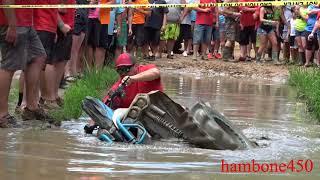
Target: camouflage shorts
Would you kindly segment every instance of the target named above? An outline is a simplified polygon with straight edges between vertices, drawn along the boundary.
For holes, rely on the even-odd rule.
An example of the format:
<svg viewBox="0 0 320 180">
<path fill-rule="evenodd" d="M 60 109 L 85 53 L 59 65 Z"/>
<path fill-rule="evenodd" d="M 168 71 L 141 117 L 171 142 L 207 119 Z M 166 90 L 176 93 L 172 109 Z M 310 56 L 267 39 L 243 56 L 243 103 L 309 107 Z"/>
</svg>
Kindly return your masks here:
<svg viewBox="0 0 320 180">
<path fill-rule="evenodd" d="M 236 40 L 237 28 L 237 22 L 234 20 L 230 18 L 226 18 L 225 23 L 225 39 L 230 41 L 234 41 Z"/>
</svg>

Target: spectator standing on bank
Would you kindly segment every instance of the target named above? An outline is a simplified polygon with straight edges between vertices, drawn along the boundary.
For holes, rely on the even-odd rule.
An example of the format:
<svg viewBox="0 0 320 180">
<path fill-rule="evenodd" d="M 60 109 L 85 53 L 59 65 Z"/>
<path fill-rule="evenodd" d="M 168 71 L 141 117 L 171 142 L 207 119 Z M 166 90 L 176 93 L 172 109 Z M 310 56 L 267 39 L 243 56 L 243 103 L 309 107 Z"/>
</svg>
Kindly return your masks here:
<svg viewBox="0 0 320 180">
<path fill-rule="evenodd" d="M 44 65 L 44 61 L 46 57 L 46 54 L 41 42 L 36 32 L 33 27 L 33 9 L 0 9 L 0 52 L 0 100 L 0 128 L 14 127 L 17 125 L 17 121 L 8 111 L 8 99 L 13 75 L 16 70 L 24 70 L 25 76 L 26 102 L 26 106 L 23 111 L 23 114 L 32 116 L 35 119 L 44 120 L 48 119 L 48 115 L 38 105 L 39 89 L 38 89 L 40 73 Z M 34 0 L 26 1 L 20 0 L 12 1 L 7 0 L 4 4 L 35 4 Z"/>
<path fill-rule="evenodd" d="M 164 32 L 167 21 L 167 14 L 169 11 L 167 7 L 160 8 L 158 7 L 156 8 L 152 8 L 151 11 L 151 15 L 146 18 L 145 29 L 145 40 L 147 47 L 145 48 L 151 48 L 152 54 L 153 55 L 149 57 L 147 54 L 147 60 L 155 60 L 155 55 L 161 53 L 159 51 L 160 35 L 161 31 Z M 166 0 L 156 0 L 149 2 L 152 4 L 166 4 Z"/>
<path fill-rule="evenodd" d="M 193 55 L 192 59 L 197 61 L 197 54 L 199 50 L 200 45 L 201 43 L 201 58 L 202 60 L 206 60 L 208 59 L 206 54 L 207 50 L 207 48 L 211 40 L 212 34 L 212 27 L 215 21 L 217 20 L 218 16 L 218 11 L 217 7 L 208 7 L 210 8 L 200 6 L 199 8 L 194 8 L 197 12 L 196 19 L 193 36 Z M 200 4 L 203 3 L 214 3 L 217 1 L 213 0 L 200 0 Z"/>
</svg>

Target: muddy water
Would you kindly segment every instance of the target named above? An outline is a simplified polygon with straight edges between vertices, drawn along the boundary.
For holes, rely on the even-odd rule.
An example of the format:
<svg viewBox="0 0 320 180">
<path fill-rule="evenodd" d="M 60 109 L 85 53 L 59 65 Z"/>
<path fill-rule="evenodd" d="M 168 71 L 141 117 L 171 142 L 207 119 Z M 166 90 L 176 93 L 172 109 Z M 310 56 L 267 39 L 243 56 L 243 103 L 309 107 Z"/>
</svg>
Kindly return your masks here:
<svg viewBox="0 0 320 180">
<path fill-rule="evenodd" d="M 295 100 L 296 92 L 286 85 L 279 83 L 262 82 L 221 78 L 199 78 L 199 76 L 189 76 L 167 73 L 163 78 L 167 93 L 178 102 L 186 106 L 190 106 L 200 99 L 210 102 L 221 112 L 234 122 L 250 139 L 257 141 L 261 148 L 241 151 L 217 151 L 194 148 L 176 140 L 170 140 L 158 141 L 151 145 L 135 145 L 119 144 L 109 145 L 83 133 L 82 129 L 85 122 L 64 122 L 62 129 L 44 131 L 32 129 L 16 130 L 0 130 L 0 179 L 23 179 L 27 180 L 44 179 L 78 179 L 93 180 L 114 178 L 121 179 L 238 179 L 320 179 L 320 126 L 313 123 L 305 112 L 305 105 Z M 260 174 L 244 173 L 231 173 L 221 172 L 221 160 L 231 163 L 248 162 L 254 159 L 258 163 L 286 163 L 292 160 L 313 160 L 314 166 L 311 173 L 291 173 L 289 169 L 286 173 L 264 173 Z"/>
</svg>

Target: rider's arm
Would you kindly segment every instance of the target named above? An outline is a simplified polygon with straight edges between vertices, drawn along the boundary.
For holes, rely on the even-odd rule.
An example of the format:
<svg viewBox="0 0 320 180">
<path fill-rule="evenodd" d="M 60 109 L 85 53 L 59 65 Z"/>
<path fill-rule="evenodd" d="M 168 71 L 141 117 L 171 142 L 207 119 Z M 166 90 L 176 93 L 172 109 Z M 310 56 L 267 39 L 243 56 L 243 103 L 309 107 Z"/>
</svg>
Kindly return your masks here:
<svg viewBox="0 0 320 180">
<path fill-rule="evenodd" d="M 155 68 L 153 68 L 148 70 L 147 70 L 135 75 L 131 76 L 130 75 L 130 80 L 131 82 L 146 81 L 150 81 L 160 78 L 160 73 L 159 69 Z"/>
<path fill-rule="evenodd" d="M 119 80 L 115 83 L 112 85 L 110 89 L 104 92 L 104 96 L 105 95 L 103 99 L 101 100 L 105 103 L 109 97 L 109 94 L 117 89 L 121 83 L 121 79 Z"/>
</svg>

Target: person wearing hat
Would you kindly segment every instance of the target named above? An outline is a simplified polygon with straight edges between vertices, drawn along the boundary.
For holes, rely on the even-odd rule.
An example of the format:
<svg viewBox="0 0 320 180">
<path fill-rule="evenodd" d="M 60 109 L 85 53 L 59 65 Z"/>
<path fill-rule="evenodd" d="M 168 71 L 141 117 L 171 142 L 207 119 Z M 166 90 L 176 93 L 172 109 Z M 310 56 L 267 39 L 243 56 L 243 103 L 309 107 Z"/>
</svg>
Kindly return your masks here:
<svg viewBox="0 0 320 180">
<path fill-rule="evenodd" d="M 127 53 L 123 53 L 116 59 L 115 66 L 116 70 L 120 76 L 119 80 L 112 86 L 109 92 L 116 90 L 122 82 L 126 81 L 127 85 L 124 90 L 125 96 L 120 98 L 120 96 L 113 100 L 114 109 L 121 108 L 128 108 L 135 97 L 139 93 L 148 93 L 151 91 L 158 90 L 163 91 L 163 86 L 161 82 L 160 73 L 159 69 L 153 64 L 141 65 L 136 64 L 135 59 L 133 56 Z M 103 102 L 105 102 L 109 97 L 109 93 L 104 97 Z"/>
<path fill-rule="evenodd" d="M 117 97 L 113 100 L 111 108 L 115 110 L 117 109 L 124 113 L 123 109 L 128 108 L 133 100 L 137 94 L 142 93 L 148 93 L 152 91 L 158 90 L 163 91 L 163 87 L 161 82 L 160 73 L 159 69 L 153 64 L 141 65 L 136 64 L 135 58 L 131 55 L 127 53 L 123 53 L 118 56 L 115 63 L 115 68 L 119 75 L 118 81 L 114 83 L 102 101 L 106 103 L 108 99 L 110 94 L 114 91 L 125 81 L 127 85 L 124 89 L 125 97 Z M 92 130 L 86 131 L 88 133 L 92 133 L 95 126 L 95 122 L 93 120 L 89 120 L 88 128 Z"/>
</svg>

